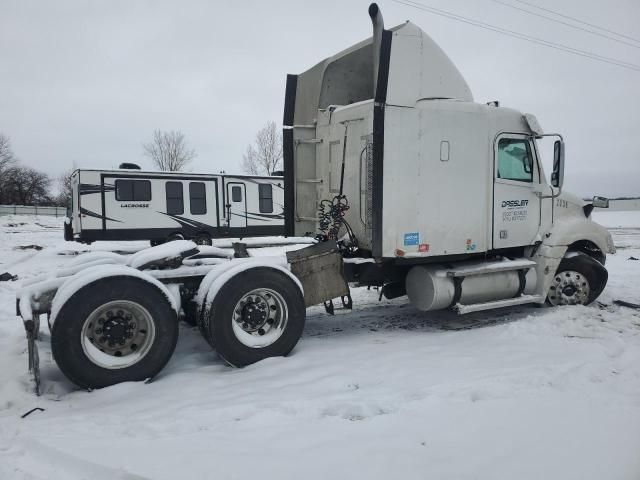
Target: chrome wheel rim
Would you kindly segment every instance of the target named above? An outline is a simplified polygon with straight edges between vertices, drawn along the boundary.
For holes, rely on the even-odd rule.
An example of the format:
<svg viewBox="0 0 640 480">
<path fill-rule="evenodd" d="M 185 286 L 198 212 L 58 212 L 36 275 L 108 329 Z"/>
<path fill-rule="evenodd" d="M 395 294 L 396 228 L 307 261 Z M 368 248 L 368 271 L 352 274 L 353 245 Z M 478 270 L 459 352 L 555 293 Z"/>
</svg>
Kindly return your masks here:
<svg viewBox="0 0 640 480">
<path fill-rule="evenodd" d="M 151 314 L 138 303 L 124 300 L 119 300 L 106 303 L 95 309 L 86 319 L 81 332 L 81 342 L 84 353 L 91 362 L 103 368 L 110 369 L 117 369 L 126 368 L 135 364 L 147 355 L 155 338 L 155 326 Z"/>
<path fill-rule="evenodd" d="M 556 305 L 587 305 L 590 292 L 589 281 L 582 273 L 568 270 L 557 273 L 554 278 L 548 294 L 548 298 L 551 304 Z"/>
<path fill-rule="evenodd" d="M 243 296 L 236 304 L 233 311 L 232 322 L 233 331 L 236 337 L 243 345 L 253 348 L 263 348 L 273 344 L 281 337 L 285 330 L 288 322 L 288 310 L 284 298 L 276 291 L 265 288 L 252 290 Z"/>
</svg>

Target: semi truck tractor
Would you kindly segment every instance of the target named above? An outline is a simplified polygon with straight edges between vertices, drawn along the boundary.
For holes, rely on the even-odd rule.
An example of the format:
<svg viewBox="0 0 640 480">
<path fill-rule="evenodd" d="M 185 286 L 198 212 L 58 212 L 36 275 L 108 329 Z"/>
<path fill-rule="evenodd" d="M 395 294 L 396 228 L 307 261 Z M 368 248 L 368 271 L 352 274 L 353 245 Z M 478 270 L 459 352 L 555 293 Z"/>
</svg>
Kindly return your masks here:
<svg viewBox="0 0 640 480">
<path fill-rule="evenodd" d="M 271 356 L 287 356 L 303 333 L 306 307 L 321 304 L 332 314 L 334 298 L 351 309 L 350 285 L 377 286 L 386 298 L 406 296 L 418 310 L 454 309 L 458 314 L 524 304 L 572 305 L 592 303 L 607 285 L 606 254 L 615 251 L 610 233 L 590 219 L 594 204 L 563 191 L 565 146 L 561 135 L 545 133 L 534 116 L 508 108 L 475 102 L 468 84 L 451 60 L 428 35 L 410 21 L 386 30 L 377 4 L 370 5 L 369 12 L 373 25 L 373 36 L 326 59 L 301 74 L 287 76 L 284 112 L 284 210 L 286 235 L 315 239 L 313 245 L 273 257 L 247 257 L 247 250 L 237 245 L 234 253 L 182 240 L 150 248 L 128 256 L 105 252 L 84 253 L 67 268 L 30 282 L 18 293 L 18 309 L 27 333 L 30 367 L 39 389 L 38 338 L 41 316 L 47 315 L 54 361 L 71 381 L 84 388 L 102 387 L 119 382 L 152 378 L 163 368 L 175 349 L 180 315 L 191 319 L 218 354 L 231 365 L 243 366 Z M 553 136 L 553 168 L 547 177 L 542 164 L 539 140 Z M 595 206 L 606 206 L 607 200 L 598 197 Z"/>
</svg>

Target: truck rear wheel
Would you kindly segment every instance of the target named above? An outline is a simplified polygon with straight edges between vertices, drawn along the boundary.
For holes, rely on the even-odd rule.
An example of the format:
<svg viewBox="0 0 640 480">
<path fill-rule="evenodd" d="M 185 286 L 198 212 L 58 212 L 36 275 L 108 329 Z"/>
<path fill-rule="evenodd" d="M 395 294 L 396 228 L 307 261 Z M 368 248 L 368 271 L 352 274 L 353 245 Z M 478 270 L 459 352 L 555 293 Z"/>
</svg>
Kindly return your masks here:
<svg viewBox="0 0 640 480">
<path fill-rule="evenodd" d="M 209 319 L 207 331 L 209 341 L 216 349 L 219 355 L 231 365 L 239 367 L 254 363 L 265 358 L 277 356 L 287 356 L 296 345 L 303 331 L 306 313 L 304 299 L 299 287 L 288 275 L 275 269 L 266 267 L 256 267 L 242 272 L 231 278 L 216 295 L 209 310 Z"/>
<path fill-rule="evenodd" d="M 551 305 L 587 305 L 593 302 L 601 293 L 606 285 L 608 273 L 601 263 L 584 253 L 572 252 L 572 254 L 562 260 L 554 277 L 548 293 L 547 300 Z"/>
<path fill-rule="evenodd" d="M 153 377 L 166 365 L 176 346 L 178 335 L 178 325 L 176 313 L 166 297 L 157 287 L 139 278 L 124 276 L 114 276 L 95 281 L 81 288 L 64 303 L 53 325 L 51 340 L 54 359 L 64 374 L 75 384 L 84 388 L 100 388 L 126 381 L 138 381 Z"/>
</svg>

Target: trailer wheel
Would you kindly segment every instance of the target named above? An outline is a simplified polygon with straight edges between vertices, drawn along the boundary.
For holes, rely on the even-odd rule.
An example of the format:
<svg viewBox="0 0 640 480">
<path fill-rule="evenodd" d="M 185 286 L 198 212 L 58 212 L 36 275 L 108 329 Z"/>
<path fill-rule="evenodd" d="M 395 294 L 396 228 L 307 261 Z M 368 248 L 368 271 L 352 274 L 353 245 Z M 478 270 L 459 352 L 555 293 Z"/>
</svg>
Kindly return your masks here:
<svg viewBox="0 0 640 480">
<path fill-rule="evenodd" d="M 576 253 L 562 260 L 554 277 L 547 296 L 547 302 L 552 305 L 587 305 L 591 303 L 600 295 L 607 283 L 608 273 L 601 263 L 586 254 Z"/>
<path fill-rule="evenodd" d="M 304 299 L 299 287 L 289 276 L 275 269 L 264 267 L 257 267 L 242 272 L 231 278 L 220 290 L 215 297 L 208 312 L 209 318 L 207 331 L 210 343 L 214 345 L 219 355 L 229 364 L 239 367 L 254 363 L 265 358 L 277 356 L 287 356 L 296 345 L 303 331 L 306 313 Z"/>
<path fill-rule="evenodd" d="M 167 237 L 166 242 L 170 242 L 179 240 L 183 240 L 185 239 L 183 234 L 179 233 L 173 233 Z"/>
<path fill-rule="evenodd" d="M 210 235 L 206 233 L 201 233 L 197 235 L 196 235 L 193 240 L 197 245 L 205 245 L 210 246 L 213 244 L 212 239 Z"/>
<path fill-rule="evenodd" d="M 100 388 L 126 381 L 139 381 L 153 377 L 163 369 L 174 351 L 178 336 L 178 325 L 176 313 L 166 297 L 158 288 L 140 278 L 125 276 L 114 276 L 95 281 L 81 288 L 64 303 L 54 322 L 51 337 L 53 357 L 61 370 L 76 385 L 86 388 Z"/>
</svg>

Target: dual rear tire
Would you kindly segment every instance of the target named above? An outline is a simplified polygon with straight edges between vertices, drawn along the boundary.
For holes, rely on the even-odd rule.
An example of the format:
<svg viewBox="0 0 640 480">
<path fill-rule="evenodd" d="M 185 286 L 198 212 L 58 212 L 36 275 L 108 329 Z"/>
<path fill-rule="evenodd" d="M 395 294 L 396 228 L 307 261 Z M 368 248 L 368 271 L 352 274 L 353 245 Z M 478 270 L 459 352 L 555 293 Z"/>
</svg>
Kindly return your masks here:
<svg viewBox="0 0 640 480">
<path fill-rule="evenodd" d="M 56 363 L 68 379 L 82 388 L 100 388 L 127 381 L 139 381 L 153 378 L 164 368 L 174 352 L 178 337 L 178 322 L 177 315 L 169 300 L 159 288 L 146 280 L 132 276 L 114 276 L 99 279 L 80 288 L 64 302 L 51 327 L 52 352 Z M 206 307 L 200 309 L 198 320 L 203 335 L 225 361 L 234 366 L 241 367 L 269 357 L 288 355 L 296 345 L 303 331 L 305 320 L 305 306 L 302 293 L 296 282 L 285 273 L 273 268 L 255 267 L 239 273 L 224 284 Z"/>
<path fill-rule="evenodd" d="M 162 291 L 152 284 L 140 278 L 128 276 L 113 276 L 92 282 L 79 289 L 66 301 L 57 315 L 51 331 L 51 340 L 53 357 L 65 376 L 78 386 L 85 388 L 99 388 L 127 381 L 139 381 L 154 377 L 163 369 L 174 351 L 178 337 L 178 327 L 177 314 Z"/>
<path fill-rule="evenodd" d="M 225 283 L 212 299 L 207 297 L 200 311 L 199 324 L 202 334 L 224 360 L 231 365 L 238 367 L 248 365 L 269 357 L 286 356 L 292 351 L 302 334 L 305 322 L 306 308 L 301 290 L 294 280 L 285 273 L 273 268 L 265 267 L 257 267 L 240 272 Z"/>
</svg>

